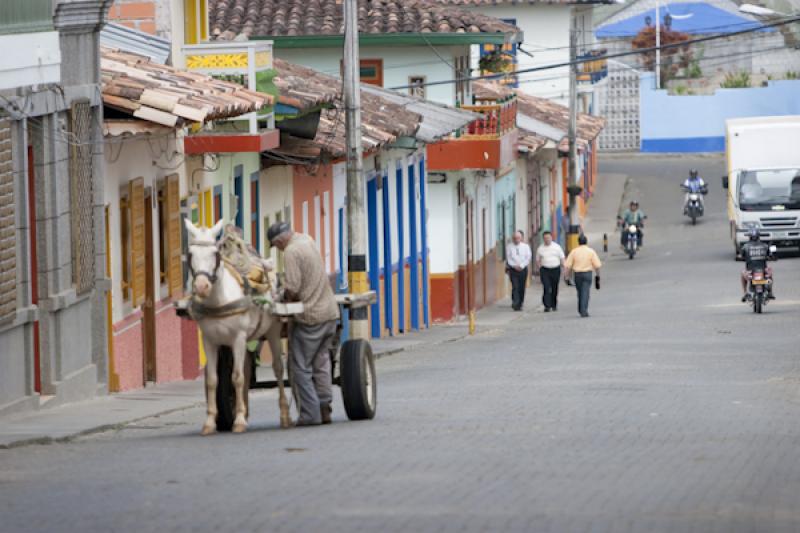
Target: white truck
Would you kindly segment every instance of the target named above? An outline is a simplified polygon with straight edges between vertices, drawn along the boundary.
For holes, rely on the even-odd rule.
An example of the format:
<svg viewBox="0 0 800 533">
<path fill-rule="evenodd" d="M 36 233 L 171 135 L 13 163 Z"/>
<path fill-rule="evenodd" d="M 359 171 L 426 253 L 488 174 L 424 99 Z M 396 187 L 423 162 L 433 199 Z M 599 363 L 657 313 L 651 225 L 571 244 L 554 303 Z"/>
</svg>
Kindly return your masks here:
<svg viewBox="0 0 800 533">
<path fill-rule="evenodd" d="M 728 175 L 722 177 L 722 185 L 727 191 L 730 231 L 737 259 L 741 258 L 740 247 L 748 238 L 747 232 L 752 226 L 759 229 L 763 240 L 779 247 L 800 247 L 800 116 L 776 116 L 733 119 L 726 120 L 726 136 Z"/>
</svg>

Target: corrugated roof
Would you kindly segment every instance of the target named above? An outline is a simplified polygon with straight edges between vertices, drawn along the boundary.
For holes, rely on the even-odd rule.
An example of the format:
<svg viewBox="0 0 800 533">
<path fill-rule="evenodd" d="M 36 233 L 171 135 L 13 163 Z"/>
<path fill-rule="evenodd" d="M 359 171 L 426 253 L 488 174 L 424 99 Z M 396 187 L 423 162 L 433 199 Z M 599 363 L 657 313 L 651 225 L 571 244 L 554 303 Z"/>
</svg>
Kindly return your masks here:
<svg viewBox="0 0 800 533">
<path fill-rule="evenodd" d="M 425 143 L 435 142 L 458 130 L 481 116 L 476 113 L 425 100 L 371 85 L 364 85 L 363 90 L 381 97 L 389 101 L 402 106 L 408 110 L 418 114 L 423 118 L 419 128 L 414 136 L 419 140 Z"/>
<path fill-rule="evenodd" d="M 213 37 L 220 40 L 231 40 L 239 38 L 291 36 L 334 35 L 343 35 L 343 5 L 341 0 L 210 0 L 209 5 L 209 25 Z M 519 29 L 498 19 L 456 7 L 439 5 L 427 0 L 359 0 L 359 32 L 367 34 L 441 33 L 499 33 L 513 36 L 519 34 Z"/>
<path fill-rule="evenodd" d="M 199 122 L 216 119 L 236 117 L 257 110 L 266 105 L 273 103 L 273 96 L 250 91 L 240 85 L 215 79 L 207 75 L 181 70 L 154 62 L 148 57 L 103 47 L 101 51 L 101 70 L 103 103 L 107 106 L 141 119 L 171 127 L 179 127 L 186 123 Z"/>
<path fill-rule="evenodd" d="M 148 57 L 155 63 L 166 64 L 171 54 L 171 45 L 169 40 L 165 39 L 118 24 L 110 22 L 104 25 L 100 33 L 100 46 L 127 51 Z"/>
<path fill-rule="evenodd" d="M 444 5 L 485 7 L 486 6 L 503 6 L 538 5 L 548 5 L 559 4 L 563 5 L 582 4 L 613 4 L 616 0 L 434 0 L 436 3 Z"/>
</svg>

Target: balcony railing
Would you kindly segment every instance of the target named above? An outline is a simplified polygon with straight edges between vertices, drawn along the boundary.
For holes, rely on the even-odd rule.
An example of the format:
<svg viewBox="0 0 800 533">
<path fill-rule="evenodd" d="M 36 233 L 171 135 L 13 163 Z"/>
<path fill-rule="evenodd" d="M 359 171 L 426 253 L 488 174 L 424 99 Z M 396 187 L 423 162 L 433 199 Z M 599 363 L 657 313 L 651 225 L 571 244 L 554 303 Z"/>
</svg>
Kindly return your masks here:
<svg viewBox="0 0 800 533">
<path fill-rule="evenodd" d="M 271 71 L 273 67 L 273 53 L 271 41 L 257 41 L 259 42 L 227 43 L 210 43 L 187 45 L 183 47 L 187 69 L 193 71 L 209 75 L 216 78 L 238 83 L 253 91 L 275 88 L 271 84 L 271 76 L 266 78 L 271 87 L 259 87 L 258 78 L 259 73 L 265 73 Z M 247 114 L 228 120 L 233 121 L 248 120 L 249 134 L 256 134 L 259 130 L 259 123 L 265 123 L 268 129 L 274 129 L 274 114 L 270 108 Z"/>
<path fill-rule="evenodd" d="M 498 139 L 516 127 L 517 101 L 515 96 L 510 96 L 503 100 L 476 101 L 474 105 L 465 105 L 461 108 L 483 115 L 475 120 L 456 133 L 456 137 L 463 139 Z"/>
</svg>

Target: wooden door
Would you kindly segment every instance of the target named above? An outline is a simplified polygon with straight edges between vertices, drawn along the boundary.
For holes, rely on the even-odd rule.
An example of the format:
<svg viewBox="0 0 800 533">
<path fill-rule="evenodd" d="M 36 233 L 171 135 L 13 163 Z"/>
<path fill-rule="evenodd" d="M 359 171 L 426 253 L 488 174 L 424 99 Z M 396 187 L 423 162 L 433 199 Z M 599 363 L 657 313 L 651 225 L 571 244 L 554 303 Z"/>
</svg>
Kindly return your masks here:
<svg viewBox="0 0 800 533">
<path fill-rule="evenodd" d="M 468 198 L 466 206 L 466 276 L 464 291 L 464 295 L 465 309 L 467 313 L 475 308 L 474 293 L 474 226 L 473 222 L 474 210 L 473 200 Z"/>
<path fill-rule="evenodd" d="M 35 168 L 35 163 L 32 145 L 28 146 L 27 156 L 28 160 L 28 208 L 29 220 L 30 258 L 31 304 L 35 306 L 38 305 L 39 298 L 38 291 L 38 269 L 36 211 Z M 42 393 L 41 370 L 40 332 L 38 319 L 33 324 L 34 377 L 34 390 L 38 393 Z"/>
<path fill-rule="evenodd" d="M 151 381 L 156 381 L 156 358 L 155 296 L 156 286 L 156 279 L 154 269 L 154 253 L 152 211 L 152 192 L 148 190 L 144 195 L 143 203 L 144 217 L 144 269 L 145 273 L 144 280 L 144 297 L 142 305 L 142 313 L 143 363 L 143 371 L 144 382 Z"/>
<path fill-rule="evenodd" d="M 482 306 L 487 304 L 487 277 L 488 257 L 489 245 L 488 247 L 487 228 L 487 223 L 486 208 L 484 207 L 481 212 L 482 221 L 481 222 L 481 234 L 483 249 L 483 255 L 481 259 L 482 263 L 481 273 L 482 279 Z"/>
</svg>

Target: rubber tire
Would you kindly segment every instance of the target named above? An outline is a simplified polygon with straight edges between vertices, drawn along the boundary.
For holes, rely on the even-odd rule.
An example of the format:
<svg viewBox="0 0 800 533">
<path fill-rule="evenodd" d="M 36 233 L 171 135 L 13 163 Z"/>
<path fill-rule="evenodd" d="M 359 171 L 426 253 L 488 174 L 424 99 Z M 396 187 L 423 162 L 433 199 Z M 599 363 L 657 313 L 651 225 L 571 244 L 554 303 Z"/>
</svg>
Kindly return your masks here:
<svg viewBox="0 0 800 533">
<path fill-rule="evenodd" d="M 754 295 L 753 308 L 755 313 L 761 314 L 763 310 L 763 303 L 764 293 L 755 293 Z"/>
<path fill-rule="evenodd" d="M 377 389 L 375 369 L 375 362 L 371 347 L 368 341 L 363 339 L 353 339 L 347 341 L 341 346 L 340 357 L 340 383 L 345 410 L 349 420 L 365 420 L 374 418 L 377 406 Z M 371 387 L 371 403 L 369 400 L 370 396 L 367 387 Z"/>
<path fill-rule="evenodd" d="M 633 248 L 629 248 L 628 254 L 630 260 L 633 260 L 635 255 L 635 251 Z"/>
<path fill-rule="evenodd" d="M 697 219 L 696 214 L 695 216 L 694 211 L 691 216 L 692 224 L 693 226 L 696 225 Z"/>
<path fill-rule="evenodd" d="M 216 391 L 217 418 L 216 422 L 218 432 L 231 432 L 235 417 L 235 389 L 232 382 L 233 354 L 231 348 L 223 345 L 219 350 L 217 368 L 218 383 Z M 253 367 L 253 354 L 248 350 L 244 366 L 245 398 L 245 405 L 249 419 L 249 388 Z"/>
</svg>

